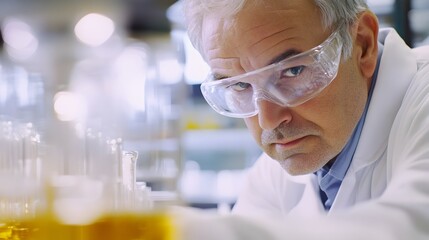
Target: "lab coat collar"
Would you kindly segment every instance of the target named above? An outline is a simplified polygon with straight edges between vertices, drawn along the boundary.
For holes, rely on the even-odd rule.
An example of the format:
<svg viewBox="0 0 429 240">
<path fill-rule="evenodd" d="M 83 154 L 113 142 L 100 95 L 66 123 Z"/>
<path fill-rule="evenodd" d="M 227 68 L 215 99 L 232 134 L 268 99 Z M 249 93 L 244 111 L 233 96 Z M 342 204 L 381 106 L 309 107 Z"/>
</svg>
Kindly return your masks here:
<svg viewBox="0 0 429 240">
<path fill-rule="evenodd" d="M 319 191 L 319 187 L 316 174 L 306 174 L 308 175 L 297 176 L 293 176 L 291 180 L 294 185 L 295 183 L 294 190 L 301 189 L 300 191 L 294 191 L 301 194 L 300 199 L 296 205 L 292 208 L 288 214 L 288 216 L 305 217 L 312 217 L 316 215 L 322 214 L 326 214 L 326 212 L 320 198 Z"/>
<path fill-rule="evenodd" d="M 410 49 L 393 29 L 382 29 L 379 34 L 379 41 L 384 45 L 384 49 L 380 64 L 377 80 L 368 110 L 366 119 L 356 151 L 349 169 L 338 192 L 330 212 L 355 204 L 358 185 L 357 184 L 358 175 L 360 171 L 373 164 L 384 157 L 387 149 L 388 138 L 396 115 L 401 105 L 402 100 L 412 79 L 417 71 L 417 63 L 415 57 Z"/>
<path fill-rule="evenodd" d="M 388 137 L 396 114 L 401 105 L 401 103 L 410 82 L 413 77 L 417 72 L 416 61 L 410 49 L 404 42 L 394 29 L 380 29 L 379 36 L 379 40 L 384 46 L 384 51 L 381 60 L 377 80 L 369 107 L 365 122 L 357 148 L 348 173 L 352 174 L 364 167 L 371 164 L 381 157 L 386 150 Z M 362 141 L 362 139 L 367 139 L 370 141 Z"/>
</svg>

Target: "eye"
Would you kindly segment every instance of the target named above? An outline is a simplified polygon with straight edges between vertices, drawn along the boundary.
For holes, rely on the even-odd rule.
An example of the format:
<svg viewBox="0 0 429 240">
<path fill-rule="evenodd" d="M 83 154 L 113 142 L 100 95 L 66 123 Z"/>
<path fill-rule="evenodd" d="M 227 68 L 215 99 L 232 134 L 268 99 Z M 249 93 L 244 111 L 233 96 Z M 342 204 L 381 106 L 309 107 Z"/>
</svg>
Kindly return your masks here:
<svg viewBox="0 0 429 240">
<path fill-rule="evenodd" d="M 282 78 L 285 77 L 287 78 L 296 77 L 301 74 L 305 67 L 305 66 L 300 65 L 302 66 L 298 66 L 286 69 L 281 72 L 281 76 Z"/>
<path fill-rule="evenodd" d="M 230 86 L 233 90 L 238 91 L 238 92 L 243 91 L 251 87 L 251 84 L 243 82 L 239 82 Z"/>
</svg>

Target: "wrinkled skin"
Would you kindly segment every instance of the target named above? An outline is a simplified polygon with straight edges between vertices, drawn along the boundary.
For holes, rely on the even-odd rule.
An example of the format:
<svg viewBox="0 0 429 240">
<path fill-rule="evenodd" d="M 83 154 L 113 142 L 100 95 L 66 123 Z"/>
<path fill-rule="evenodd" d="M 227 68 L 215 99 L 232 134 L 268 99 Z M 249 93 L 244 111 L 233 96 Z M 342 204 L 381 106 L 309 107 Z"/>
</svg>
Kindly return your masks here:
<svg viewBox="0 0 429 240">
<path fill-rule="evenodd" d="M 287 172 L 292 175 L 299 175 L 313 172 L 327 164 L 331 164 L 350 138 L 353 131 L 363 112 L 367 99 L 371 79 L 376 65 L 377 55 L 377 40 L 378 24 L 375 16 L 370 12 L 363 12 L 351 29 L 353 40 L 353 52 L 351 57 L 346 60 L 342 59 L 337 76 L 332 83 L 314 98 L 296 107 L 283 107 L 263 99 L 258 102 L 259 111 L 258 115 L 245 119 L 246 125 L 261 148 L 272 158 L 278 161 Z M 242 11 L 236 16 L 221 18 L 215 14 L 205 16 L 203 27 L 203 49 L 205 57 L 213 72 L 217 75 L 226 77 L 235 76 L 264 67 L 287 51 L 303 52 L 320 44 L 331 34 L 334 29 L 323 29 L 319 9 L 315 6 L 312 0 L 295 0 L 283 1 L 275 0 L 273 1 L 263 1 L 265 6 L 256 6 L 246 5 Z"/>
</svg>

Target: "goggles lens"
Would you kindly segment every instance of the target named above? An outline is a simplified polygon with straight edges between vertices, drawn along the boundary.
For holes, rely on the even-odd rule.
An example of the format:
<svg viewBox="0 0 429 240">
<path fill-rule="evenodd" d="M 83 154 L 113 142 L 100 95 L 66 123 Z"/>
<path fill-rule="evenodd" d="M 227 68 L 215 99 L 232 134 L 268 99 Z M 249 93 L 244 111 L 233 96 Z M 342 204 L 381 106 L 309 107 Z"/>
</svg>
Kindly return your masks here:
<svg viewBox="0 0 429 240">
<path fill-rule="evenodd" d="M 257 70 L 233 77 L 220 80 L 216 80 L 209 78 L 201 84 L 201 90 L 206 100 L 213 109 L 219 113 L 229 117 L 244 118 L 253 116 L 258 113 L 257 101 L 261 99 L 267 100 L 282 106 L 289 107 L 297 106 L 309 100 L 314 97 L 330 84 L 337 74 L 341 56 L 342 45 L 337 30 L 320 45 L 307 51 Z"/>
</svg>

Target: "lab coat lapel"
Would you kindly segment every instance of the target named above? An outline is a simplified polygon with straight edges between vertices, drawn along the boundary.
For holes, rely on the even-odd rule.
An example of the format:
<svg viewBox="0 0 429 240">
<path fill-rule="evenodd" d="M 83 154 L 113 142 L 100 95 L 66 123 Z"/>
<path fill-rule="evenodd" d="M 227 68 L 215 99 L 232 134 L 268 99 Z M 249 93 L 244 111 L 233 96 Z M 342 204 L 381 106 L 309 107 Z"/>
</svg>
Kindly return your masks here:
<svg viewBox="0 0 429 240">
<path fill-rule="evenodd" d="M 388 138 L 395 117 L 410 82 L 417 70 L 416 60 L 408 47 L 394 30 L 385 30 L 380 32 L 380 40 L 384 45 L 384 50 L 381 61 L 376 84 L 374 90 L 358 145 L 351 164 L 331 209 L 332 210 L 352 205 L 356 202 L 356 199 L 370 198 L 372 196 L 356 196 L 360 194 L 370 194 L 372 188 L 370 179 L 360 179 L 360 176 L 366 176 L 358 172 L 371 165 L 384 156 L 386 150 Z M 358 193 L 358 189 L 366 189 L 366 192 Z M 356 187 L 367 183 L 370 186 L 362 187 Z"/>
<path fill-rule="evenodd" d="M 293 207 L 289 213 L 289 216 L 310 217 L 319 214 L 326 213 L 320 199 L 318 183 L 317 178 L 314 174 L 309 174 L 307 175 L 290 177 L 290 181 L 291 181 L 298 186 L 295 189 L 301 188 L 301 198 L 299 202 Z"/>
</svg>

